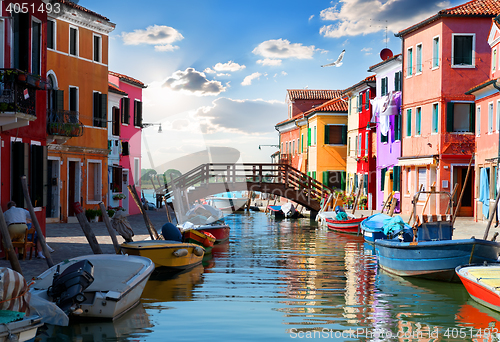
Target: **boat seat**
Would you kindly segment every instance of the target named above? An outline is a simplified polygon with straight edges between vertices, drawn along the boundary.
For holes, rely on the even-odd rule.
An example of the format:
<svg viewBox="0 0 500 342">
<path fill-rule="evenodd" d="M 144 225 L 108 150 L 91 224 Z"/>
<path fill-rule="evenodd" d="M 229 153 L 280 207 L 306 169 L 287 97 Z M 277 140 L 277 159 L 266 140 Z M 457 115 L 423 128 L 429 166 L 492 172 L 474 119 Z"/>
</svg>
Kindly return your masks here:
<svg viewBox="0 0 500 342">
<path fill-rule="evenodd" d="M 444 214 L 440 215 L 433 215 L 419 214 L 421 215 L 417 215 L 417 226 L 418 226 L 424 223 L 439 222 L 447 222 L 452 220 L 452 215 L 448 215 Z"/>
<path fill-rule="evenodd" d="M 145 265 L 139 263 L 131 265 L 131 263 L 114 260 L 108 260 L 105 264 L 101 264 L 97 267 L 94 267 L 94 282 L 87 288 L 86 292 L 96 291 L 97 292 L 115 291 L 120 292 L 129 287 L 126 283 L 138 273 Z M 126 277 L 128 274 L 129 276 L 121 281 L 116 280 Z"/>
</svg>

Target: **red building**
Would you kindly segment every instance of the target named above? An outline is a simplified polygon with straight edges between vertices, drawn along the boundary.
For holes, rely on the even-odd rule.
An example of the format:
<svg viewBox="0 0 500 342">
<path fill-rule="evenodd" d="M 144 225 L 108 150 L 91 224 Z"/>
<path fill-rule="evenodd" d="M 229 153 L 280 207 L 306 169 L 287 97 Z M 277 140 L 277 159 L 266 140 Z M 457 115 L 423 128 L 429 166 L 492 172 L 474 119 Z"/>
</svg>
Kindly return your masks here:
<svg viewBox="0 0 500 342">
<path fill-rule="evenodd" d="M 26 175 L 32 203 L 35 208 L 36 216 L 43 230 L 45 230 L 45 215 L 47 179 L 47 149 L 46 145 L 47 127 L 46 113 L 47 103 L 46 81 L 39 75 L 46 75 L 47 37 L 47 16 L 46 11 L 39 11 L 24 13 L 15 13 L 13 2 L 7 1 L 1 1 L 0 44 L 3 52 L 0 56 L 0 80 L 2 91 L 0 98 L 0 138 L 1 142 L 0 153 L 1 164 L 0 168 L 1 190 L 0 201 L 2 211 L 6 210 L 8 201 L 14 200 L 18 207 L 26 207 L 21 185 L 21 176 Z M 38 0 L 24 1 L 28 8 L 38 8 L 45 6 L 45 2 Z"/>
</svg>

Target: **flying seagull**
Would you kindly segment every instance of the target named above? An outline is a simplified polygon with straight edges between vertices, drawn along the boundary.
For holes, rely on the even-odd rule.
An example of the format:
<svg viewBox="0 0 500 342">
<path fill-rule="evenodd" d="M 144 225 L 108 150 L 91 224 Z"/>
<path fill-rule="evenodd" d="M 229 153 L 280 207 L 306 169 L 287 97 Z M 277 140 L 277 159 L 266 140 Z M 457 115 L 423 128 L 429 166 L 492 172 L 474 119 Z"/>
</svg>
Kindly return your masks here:
<svg viewBox="0 0 500 342">
<path fill-rule="evenodd" d="M 345 53 L 345 48 L 340 54 L 338 58 L 335 62 L 329 64 L 323 65 L 320 67 L 335 66 L 340 67 L 343 63 L 342 64 L 343 57 Z"/>
</svg>

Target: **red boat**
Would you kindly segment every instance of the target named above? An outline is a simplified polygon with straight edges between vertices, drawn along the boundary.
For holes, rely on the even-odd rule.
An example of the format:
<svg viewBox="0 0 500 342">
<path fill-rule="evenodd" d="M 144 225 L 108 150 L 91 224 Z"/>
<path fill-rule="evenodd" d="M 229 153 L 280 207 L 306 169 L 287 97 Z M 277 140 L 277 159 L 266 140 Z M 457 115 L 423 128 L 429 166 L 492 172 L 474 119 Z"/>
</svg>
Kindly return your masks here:
<svg viewBox="0 0 500 342">
<path fill-rule="evenodd" d="M 475 301 L 496 311 L 500 311 L 500 264 L 487 264 L 485 265 L 472 265 L 458 266 L 455 270 L 470 296 Z"/>
<path fill-rule="evenodd" d="M 213 225 L 203 225 L 192 228 L 201 231 L 205 233 L 206 232 L 210 233 L 214 236 L 216 240 L 215 243 L 217 244 L 222 242 L 228 239 L 229 238 L 230 228 L 228 225 L 222 224 L 215 224 Z"/>
<path fill-rule="evenodd" d="M 361 233 L 360 223 L 367 217 L 357 218 L 353 218 L 346 220 L 336 220 L 327 217 L 325 219 L 328 229 L 339 232 L 346 233 L 356 234 Z"/>
</svg>

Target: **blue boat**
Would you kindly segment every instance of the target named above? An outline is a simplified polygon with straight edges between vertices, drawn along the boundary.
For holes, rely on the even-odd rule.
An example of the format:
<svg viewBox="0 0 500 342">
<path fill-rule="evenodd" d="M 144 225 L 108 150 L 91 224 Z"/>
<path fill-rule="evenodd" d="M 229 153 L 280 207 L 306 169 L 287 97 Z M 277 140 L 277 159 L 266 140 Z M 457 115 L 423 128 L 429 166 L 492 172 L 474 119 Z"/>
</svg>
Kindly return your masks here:
<svg viewBox="0 0 500 342">
<path fill-rule="evenodd" d="M 388 224 L 392 221 L 397 222 L 399 216 L 393 217 L 382 213 L 378 213 L 370 216 L 361 222 L 361 227 L 365 241 L 369 243 L 374 244 L 376 239 L 390 239 L 398 234 L 402 229 L 406 230 L 411 235 L 411 227 L 400 219 L 399 224 L 394 224 L 389 227 L 388 228 Z M 398 226 L 401 228 L 394 228 Z"/>
<path fill-rule="evenodd" d="M 390 273 L 405 277 L 406 276 L 420 277 L 429 279 L 456 282 L 460 282 L 454 270 L 457 266 L 472 263 L 497 262 L 500 252 L 500 243 L 486 240 L 472 238 L 468 239 L 452 240 L 453 229 L 450 215 L 422 215 L 417 218 L 416 230 L 416 237 L 411 237 L 407 234 L 402 234 L 395 238 L 386 240 L 379 239 L 374 241 L 379 267 Z M 427 193 L 436 194 L 443 193 L 448 195 L 451 202 L 451 195 L 447 192 L 420 191 L 414 197 L 415 204 L 420 193 Z"/>
</svg>

